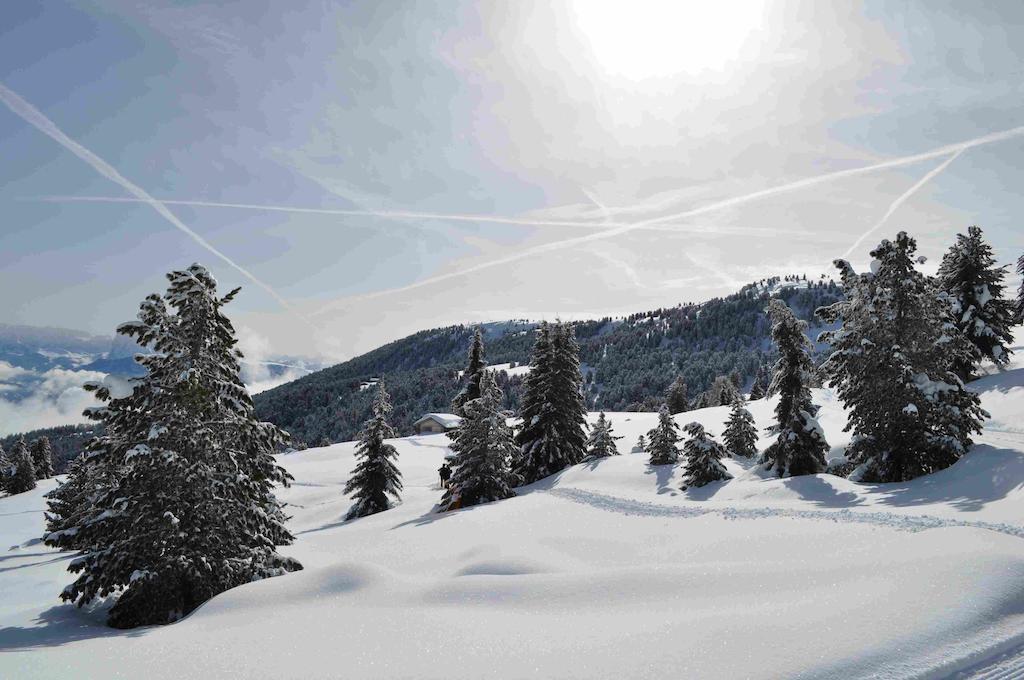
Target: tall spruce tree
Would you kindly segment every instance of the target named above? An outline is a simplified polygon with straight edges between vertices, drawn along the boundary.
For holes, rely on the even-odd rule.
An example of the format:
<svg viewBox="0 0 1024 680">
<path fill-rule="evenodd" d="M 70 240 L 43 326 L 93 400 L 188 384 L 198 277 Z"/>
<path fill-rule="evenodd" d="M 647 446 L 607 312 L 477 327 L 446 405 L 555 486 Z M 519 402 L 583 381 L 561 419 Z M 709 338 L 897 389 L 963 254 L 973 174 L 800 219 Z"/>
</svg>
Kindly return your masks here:
<svg viewBox="0 0 1024 680">
<path fill-rule="evenodd" d="M 758 437 L 753 416 L 745 407 L 742 398 L 736 398 L 733 403 L 723 436 L 726 450 L 733 455 L 750 458 L 757 454 L 757 445 Z"/>
<path fill-rule="evenodd" d="M 377 383 L 377 391 L 373 404 L 371 417 L 364 425 L 356 451 L 357 464 L 344 489 L 345 494 L 352 494 L 355 502 L 347 515 L 348 519 L 362 517 L 384 511 L 392 507 L 391 498 L 398 502 L 402 488 L 401 475 L 394 461 L 399 454 L 393 445 L 386 443 L 384 439 L 396 437 L 396 432 L 387 421 L 393 409 L 383 381 Z"/>
<path fill-rule="evenodd" d="M 726 450 L 707 433 L 699 422 L 691 422 L 683 428 L 690 438 L 683 445 L 685 489 L 691 487 L 700 487 L 712 482 L 732 478 L 721 461 L 727 454 Z"/>
<path fill-rule="evenodd" d="M 448 435 L 452 441 L 451 448 L 454 453 L 453 471 L 448 487 L 441 501 L 441 511 L 447 511 L 510 498 L 516 495 L 513 489 L 519 480 L 512 471 L 511 464 L 518 452 L 511 429 L 507 424 L 506 416 L 502 408 L 503 396 L 491 373 L 484 373 L 480 384 L 481 396 L 464 403 L 465 416 L 459 427 Z"/>
<path fill-rule="evenodd" d="M 825 453 L 829 450 L 823 432 L 816 420 L 817 408 L 813 403 L 810 388 L 814 381 L 813 346 L 806 335 L 806 323 L 798 319 L 782 299 L 774 298 L 769 303 L 768 314 L 772 324 L 772 339 L 780 356 L 773 367 L 773 374 L 768 393 L 780 395 L 775 411 L 776 422 L 768 431 L 777 435 L 776 439 L 765 451 L 761 459 L 765 469 L 775 471 L 780 477 L 813 474 L 823 471 L 825 467 Z"/>
<path fill-rule="evenodd" d="M 31 454 L 35 470 L 36 480 L 47 479 L 53 476 L 54 471 L 52 457 L 52 448 L 48 437 L 43 436 L 33 441 L 31 448 Z"/>
<path fill-rule="evenodd" d="M 34 466 L 28 446 L 22 436 L 15 444 L 10 455 L 13 466 L 13 473 L 7 482 L 6 488 L 9 494 L 19 494 L 34 489 L 36 485 Z"/>
<path fill-rule="evenodd" d="M 1004 297 L 1006 267 L 996 267 L 991 247 L 985 241 L 980 227 L 970 226 L 966 235 L 958 234 L 957 239 L 945 255 L 938 272 L 939 287 L 949 296 L 954 324 L 978 350 L 976 357 L 961 356 L 954 365 L 954 370 L 962 380 L 967 381 L 976 376 L 976 360 L 988 359 L 998 366 L 1003 366 L 1009 361 L 1011 352 L 1008 347 L 1013 340 L 1010 328 L 1014 323 L 1015 311 L 1013 302 Z"/>
<path fill-rule="evenodd" d="M 677 375 L 669 387 L 666 394 L 666 404 L 669 410 L 670 414 L 674 415 L 689 410 L 688 391 L 687 386 L 682 375 Z"/>
<path fill-rule="evenodd" d="M 675 464 L 678 460 L 679 450 L 677 445 L 680 439 L 678 426 L 665 405 L 659 410 L 657 426 L 649 431 L 647 435 L 648 440 L 647 449 L 649 456 L 649 464 L 656 465 Z"/>
<path fill-rule="evenodd" d="M 87 445 L 89 467 L 96 465 L 110 481 L 100 485 L 76 523 L 46 536 L 47 545 L 81 550 L 68 569 L 80 576 L 61 593 L 62 599 L 82 604 L 118 591 L 119 597 L 109 613 L 108 624 L 121 628 L 175 621 L 221 591 L 250 581 L 301 569 L 300 563 L 277 554 L 277 547 L 292 542 L 281 506 L 272 493 L 274 483 L 287 484 L 290 477 L 271 457 L 288 439 L 276 426 L 255 420 L 251 400 L 239 376 L 240 367 L 234 329 L 222 310 L 239 290 L 218 298 L 216 281 L 203 266 L 195 264 L 185 270 L 170 272 L 166 295 L 151 295 L 141 304 L 137 321 L 122 324 L 117 330 L 153 352 L 135 357 L 147 373 L 132 382 L 112 379 L 86 385 L 104 405 L 87 410 L 87 415 L 103 424 L 103 433 Z"/>
<path fill-rule="evenodd" d="M 580 462 L 585 456 L 585 408 L 582 391 L 582 377 L 579 365 L 579 351 L 571 325 L 558 322 L 551 327 L 544 325 L 540 329 L 531 361 L 532 369 L 525 384 L 520 414 L 524 424 L 516 439 L 521 451 L 517 472 L 526 485 Z"/>
<path fill-rule="evenodd" d="M 475 331 L 468 355 L 467 366 L 463 374 L 465 383 L 452 402 L 451 407 L 454 414 L 465 417 L 464 404 L 481 396 L 481 381 L 487 366 L 485 359 L 484 346 L 481 331 L 478 327 Z"/>
<path fill-rule="evenodd" d="M 856 467 L 849 477 L 866 481 L 900 482 L 947 467 L 957 461 L 972 443 L 971 434 L 980 430 L 984 414 L 977 395 L 966 390 L 953 368 L 976 355 L 977 349 L 954 325 L 949 305 L 935 283 L 915 268 L 916 241 L 901 231 L 894 241 L 884 240 L 873 252 L 873 273 L 856 274 L 847 261 L 837 261 L 847 299 L 816 312 L 825 323 L 843 322 L 840 328 L 822 334 L 821 340 L 830 343 L 832 351 L 822 368 L 829 385 L 836 388 L 849 413 L 847 429 L 854 432 L 853 440 L 846 457 Z"/>
<path fill-rule="evenodd" d="M 586 455 L 583 462 L 594 461 L 619 454 L 615 441 L 622 438 L 614 435 L 611 422 L 607 419 L 605 413 L 601 412 L 597 421 L 591 429 L 586 445 Z"/>
</svg>

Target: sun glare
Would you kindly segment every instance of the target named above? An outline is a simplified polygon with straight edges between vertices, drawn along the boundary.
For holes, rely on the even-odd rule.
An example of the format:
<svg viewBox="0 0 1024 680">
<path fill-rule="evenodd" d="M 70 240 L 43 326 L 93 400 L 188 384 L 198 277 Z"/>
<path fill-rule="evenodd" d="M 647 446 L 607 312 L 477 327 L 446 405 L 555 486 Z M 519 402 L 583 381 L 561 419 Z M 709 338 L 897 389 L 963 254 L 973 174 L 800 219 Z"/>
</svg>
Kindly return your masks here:
<svg viewBox="0 0 1024 680">
<path fill-rule="evenodd" d="M 677 76 L 699 76 L 706 73 L 726 71 L 740 60 L 745 48 L 758 30 L 763 19 L 763 3 L 757 0 L 726 1 L 722 0 L 693 1 L 677 0 L 573 0 L 571 10 L 577 29 L 590 45 L 594 58 L 609 75 L 636 81 Z"/>
</svg>

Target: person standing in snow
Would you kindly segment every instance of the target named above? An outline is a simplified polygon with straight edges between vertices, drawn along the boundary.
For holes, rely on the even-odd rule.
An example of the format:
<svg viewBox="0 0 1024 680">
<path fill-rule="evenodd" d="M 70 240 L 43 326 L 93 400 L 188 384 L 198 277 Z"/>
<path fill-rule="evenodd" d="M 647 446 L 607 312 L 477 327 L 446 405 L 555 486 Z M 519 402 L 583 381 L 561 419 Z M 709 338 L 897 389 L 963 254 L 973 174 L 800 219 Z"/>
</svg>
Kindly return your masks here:
<svg viewBox="0 0 1024 680">
<path fill-rule="evenodd" d="M 438 471 L 439 473 L 442 488 L 447 489 L 449 485 L 449 481 L 452 473 L 451 469 L 448 463 L 444 462 Z"/>
</svg>

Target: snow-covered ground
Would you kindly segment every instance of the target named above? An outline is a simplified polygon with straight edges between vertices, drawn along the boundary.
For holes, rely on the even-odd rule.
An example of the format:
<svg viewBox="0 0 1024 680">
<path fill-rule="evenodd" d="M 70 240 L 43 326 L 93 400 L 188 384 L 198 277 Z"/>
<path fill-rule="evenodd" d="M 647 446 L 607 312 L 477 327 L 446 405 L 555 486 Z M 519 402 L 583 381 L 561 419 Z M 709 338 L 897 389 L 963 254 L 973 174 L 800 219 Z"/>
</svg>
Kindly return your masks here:
<svg viewBox="0 0 1024 680">
<path fill-rule="evenodd" d="M 297 543 L 285 551 L 303 562 L 306 570 L 225 592 L 174 626 L 117 632 L 102 626 L 102 611 L 80 611 L 58 602 L 70 556 L 41 547 L 43 493 L 55 484 L 51 479 L 31 493 L 0 500 L 0 677 L 23 678 L 486 678 L 775 678 L 944 677 L 962 673 L 987 678 L 1024 676 L 1024 346 L 1011 370 L 974 383 L 993 417 L 978 447 L 951 469 L 901 485 L 859 485 L 827 474 L 783 480 L 761 478 L 746 461 L 726 461 L 735 479 L 682 493 L 679 468 L 646 466 L 646 455 L 628 453 L 639 435 L 654 426 L 656 413 L 610 413 L 623 456 L 574 467 L 524 490 L 514 499 L 442 515 L 431 513 L 439 494 L 436 472 L 447 450 L 443 434 L 396 439 L 405 485 L 403 504 L 383 514 L 343 523 L 349 503 L 341 491 L 353 462 L 353 444 L 345 443 L 281 457 L 297 481 L 281 495 L 290 503 Z M 824 428 L 836 454 L 846 442 L 843 411 L 829 390 L 817 390 Z M 680 424 L 697 419 L 719 436 L 728 410 L 722 407 L 680 415 Z M 760 427 L 770 423 L 772 402 L 750 405 Z"/>
</svg>

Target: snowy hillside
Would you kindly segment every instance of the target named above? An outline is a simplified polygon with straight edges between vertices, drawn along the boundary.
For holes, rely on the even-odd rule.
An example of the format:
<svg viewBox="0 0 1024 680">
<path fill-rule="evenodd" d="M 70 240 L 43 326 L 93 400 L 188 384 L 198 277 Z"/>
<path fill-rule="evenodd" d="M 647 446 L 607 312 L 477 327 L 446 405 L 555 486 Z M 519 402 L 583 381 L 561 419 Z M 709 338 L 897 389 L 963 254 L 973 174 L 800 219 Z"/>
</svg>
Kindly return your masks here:
<svg viewBox="0 0 1024 680">
<path fill-rule="evenodd" d="M 296 482 L 280 494 L 289 503 L 296 543 L 284 551 L 302 560 L 304 571 L 226 591 L 176 625 L 124 632 L 106 628 L 100 612 L 78 611 L 57 601 L 70 556 L 41 547 L 43 493 L 55 484 L 49 479 L 35 491 L 0 501 L 0 677 L 253 678 L 513 678 L 766 677 L 847 678 L 945 677 L 963 671 L 983 677 L 1021 677 L 1024 664 L 1024 347 L 1019 347 L 1015 366 L 973 383 L 993 417 L 976 447 L 953 468 L 908 483 L 864 485 L 829 475 L 765 480 L 746 461 L 725 461 L 735 479 L 682 493 L 679 467 L 650 468 L 645 455 L 628 453 L 639 435 L 654 426 L 656 413 L 610 413 L 623 456 L 574 467 L 522 490 L 517 498 L 442 515 L 430 512 L 440 496 L 436 471 L 447 451 L 445 435 L 396 439 L 405 486 L 400 507 L 348 523 L 341 521 L 350 504 L 341 491 L 354 461 L 351 442 L 280 457 Z M 842 409 L 827 389 L 814 393 L 834 455 L 847 442 Z M 720 436 L 727 407 L 678 415 L 680 424 L 696 419 Z M 771 401 L 750 404 L 760 428 L 771 422 Z"/>
</svg>

